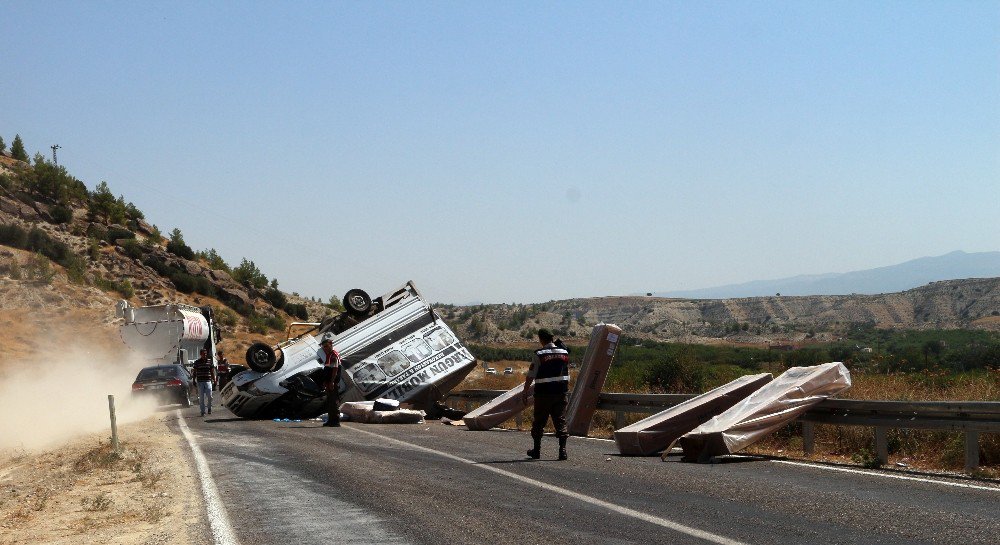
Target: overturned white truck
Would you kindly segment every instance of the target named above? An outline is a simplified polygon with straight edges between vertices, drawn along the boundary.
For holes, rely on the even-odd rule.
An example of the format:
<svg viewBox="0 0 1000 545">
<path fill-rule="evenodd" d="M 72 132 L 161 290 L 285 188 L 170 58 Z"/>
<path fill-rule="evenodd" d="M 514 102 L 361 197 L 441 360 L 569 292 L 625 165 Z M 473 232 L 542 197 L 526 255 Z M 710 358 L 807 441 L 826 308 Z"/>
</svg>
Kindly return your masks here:
<svg viewBox="0 0 1000 545">
<path fill-rule="evenodd" d="M 323 413 L 326 394 L 320 389 L 319 380 L 322 371 L 320 339 L 330 337 L 342 359 L 342 371 L 339 385 L 340 401 L 345 402 L 387 398 L 410 404 L 416 409 L 427 408 L 462 381 L 475 366 L 475 359 L 422 297 L 411 281 L 397 289 L 373 300 L 362 290 L 350 290 L 344 297 L 345 313 L 318 323 L 292 324 L 300 331 L 293 335 L 289 328 L 289 339 L 275 346 L 255 342 L 247 351 L 248 370 L 236 375 L 222 391 L 222 404 L 239 417 L 263 418 L 282 417 L 311 418 Z"/>
</svg>

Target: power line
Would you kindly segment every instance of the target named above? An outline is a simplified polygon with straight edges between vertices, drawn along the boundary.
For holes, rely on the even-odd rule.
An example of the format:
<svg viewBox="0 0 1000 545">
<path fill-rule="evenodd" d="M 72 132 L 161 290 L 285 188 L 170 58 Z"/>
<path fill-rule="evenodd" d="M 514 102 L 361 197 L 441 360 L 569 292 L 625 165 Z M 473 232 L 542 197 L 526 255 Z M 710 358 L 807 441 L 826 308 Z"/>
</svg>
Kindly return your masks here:
<svg viewBox="0 0 1000 545">
<path fill-rule="evenodd" d="M 53 160 L 54 165 L 58 165 L 56 150 L 61 148 L 62 147 L 58 145 L 59 144 L 50 146 L 52 150 Z"/>
</svg>

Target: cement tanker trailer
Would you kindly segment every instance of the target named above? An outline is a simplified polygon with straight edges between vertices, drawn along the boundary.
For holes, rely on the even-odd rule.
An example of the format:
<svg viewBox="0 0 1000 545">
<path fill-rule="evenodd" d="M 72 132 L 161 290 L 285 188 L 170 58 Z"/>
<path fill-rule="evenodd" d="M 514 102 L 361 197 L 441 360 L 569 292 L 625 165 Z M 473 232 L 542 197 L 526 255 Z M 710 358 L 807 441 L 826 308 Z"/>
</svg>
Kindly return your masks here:
<svg viewBox="0 0 1000 545">
<path fill-rule="evenodd" d="M 189 368 L 198 357 L 201 349 L 207 349 L 214 366 L 216 359 L 216 345 L 222 339 L 213 318 L 212 308 L 208 306 L 198 307 L 181 304 L 171 304 L 141 307 L 134 307 L 122 299 L 116 306 L 116 317 L 124 319 L 124 323 L 120 328 L 120 337 L 127 346 L 142 357 L 147 366 L 160 365 L 179 364 Z"/>
<path fill-rule="evenodd" d="M 475 366 L 475 359 L 416 289 L 411 281 L 397 289 L 372 300 L 363 290 L 349 290 L 344 298 L 346 312 L 318 323 L 293 324 L 285 341 L 274 346 L 255 342 L 246 353 L 249 369 L 235 376 L 222 390 L 223 405 L 238 416 L 249 418 L 267 418 L 277 416 L 311 418 L 323 412 L 326 394 L 318 386 L 322 365 L 320 341 L 330 337 L 343 360 L 339 386 L 341 402 L 386 398 L 394 399 L 418 409 L 429 407 L 462 381 Z"/>
</svg>

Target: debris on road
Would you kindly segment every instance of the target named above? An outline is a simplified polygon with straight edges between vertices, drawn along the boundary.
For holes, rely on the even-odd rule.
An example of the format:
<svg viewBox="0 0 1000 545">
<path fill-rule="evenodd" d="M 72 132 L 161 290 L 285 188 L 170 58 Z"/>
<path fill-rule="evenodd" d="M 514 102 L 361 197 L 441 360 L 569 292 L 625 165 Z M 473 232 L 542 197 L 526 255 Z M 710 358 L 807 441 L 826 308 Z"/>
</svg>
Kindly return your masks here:
<svg viewBox="0 0 1000 545">
<path fill-rule="evenodd" d="M 679 439 L 684 461 L 708 462 L 712 457 L 734 453 L 750 445 L 795 419 L 814 405 L 849 388 L 852 384 L 849 370 L 840 361 L 808 367 L 793 367 L 729 409 L 708 421 Z"/>
<path fill-rule="evenodd" d="M 665 450 L 669 453 L 669 446 L 682 436 L 717 415 L 728 409 L 770 381 L 773 376 L 769 373 L 746 375 L 672 407 L 615 431 L 613 436 L 622 455 L 650 456 Z"/>
<path fill-rule="evenodd" d="M 380 410 L 376 408 L 387 404 L 379 404 L 379 401 L 373 401 L 347 402 L 341 405 L 341 411 L 348 421 L 371 424 L 415 424 L 424 423 L 425 412 L 423 410 L 403 409 Z"/>
<path fill-rule="evenodd" d="M 593 328 L 588 346 L 583 359 L 578 377 L 568 403 L 566 413 L 568 432 L 572 435 L 587 436 L 600 394 L 604 386 L 608 371 L 616 355 L 622 329 L 615 325 L 600 323 Z"/>
<path fill-rule="evenodd" d="M 485 404 L 467 413 L 463 418 L 464 423 L 469 430 L 478 431 L 488 430 L 519 414 L 527 407 L 532 405 L 534 400 L 533 394 L 534 390 L 534 385 L 529 386 L 527 398 L 521 395 L 524 390 L 524 383 L 521 383 Z"/>
</svg>

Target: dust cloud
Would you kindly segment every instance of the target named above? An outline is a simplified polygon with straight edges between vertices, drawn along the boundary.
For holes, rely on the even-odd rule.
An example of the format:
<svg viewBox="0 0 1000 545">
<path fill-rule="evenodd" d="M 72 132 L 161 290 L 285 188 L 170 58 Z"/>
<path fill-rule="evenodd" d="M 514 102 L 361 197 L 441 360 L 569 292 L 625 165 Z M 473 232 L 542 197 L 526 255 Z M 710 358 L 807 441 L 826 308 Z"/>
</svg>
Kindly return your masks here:
<svg viewBox="0 0 1000 545">
<path fill-rule="evenodd" d="M 107 430 L 107 437 L 111 436 L 108 394 L 114 395 L 117 421 L 119 425 L 147 418 L 157 411 L 157 401 L 146 398 L 132 399 L 131 385 L 143 364 L 139 359 L 122 352 L 110 352 L 78 345 L 53 354 L 41 355 L 28 361 L 9 362 L 0 373 L 0 449 L 22 449 L 32 451 L 62 443 L 83 434 Z"/>
</svg>

